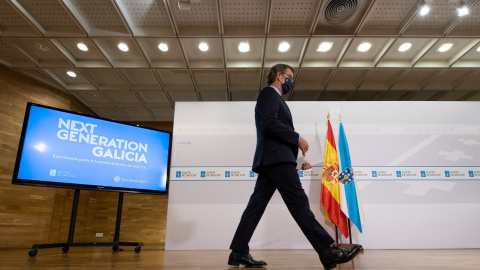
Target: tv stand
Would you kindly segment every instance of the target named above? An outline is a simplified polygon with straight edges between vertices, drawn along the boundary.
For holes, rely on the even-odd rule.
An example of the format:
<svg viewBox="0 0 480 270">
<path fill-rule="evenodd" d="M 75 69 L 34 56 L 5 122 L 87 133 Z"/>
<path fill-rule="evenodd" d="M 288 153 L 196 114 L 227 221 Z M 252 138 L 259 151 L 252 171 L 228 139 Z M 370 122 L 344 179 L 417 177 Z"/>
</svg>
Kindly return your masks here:
<svg viewBox="0 0 480 270">
<path fill-rule="evenodd" d="M 63 253 L 67 253 L 71 247 L 76 246 L 112 246 L 112 251 L 118 251 L 120 246 L 136 246 L 134 250 L 138 254 L 141 250 L 142 245 L 143 247 L 143 242 L 119 242 L 119 234 L 120 228 L 123 199 L 124 193 L 122 192 L 119 193 L 115 232 L 113 242 L 107 242 L 85 243 L 74 243 L 73 239 L 78 205 L 80 189 L 75 189 L 72 211 L 71 215 L 69 232 L 68 239 L 67 243 L 38 244 L 34 244 L 28 254 L 31 257 L 37 256 L 38 249 L 42 249 L 60 247 L 62 248 Z"/>
</svg>

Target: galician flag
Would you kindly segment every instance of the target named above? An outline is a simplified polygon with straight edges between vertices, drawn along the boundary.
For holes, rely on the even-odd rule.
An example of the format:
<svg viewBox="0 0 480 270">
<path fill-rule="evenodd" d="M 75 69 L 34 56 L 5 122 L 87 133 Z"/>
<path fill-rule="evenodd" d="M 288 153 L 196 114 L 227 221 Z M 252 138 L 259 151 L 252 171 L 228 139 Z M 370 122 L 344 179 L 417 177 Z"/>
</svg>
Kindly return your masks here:
<svg viewBox="0 0 480 270">
<path fill-rule="evenodd" d="M 340 230 L 347 239 L 348 237 L 348 226 L 346 216 L 341 210 L 340 202 L 339 167 L 336 148 L 335 141 L 330 121 L 328 119 L 328 128 L 325 146 L 325 153 L 322 177 L 321 198 L 321 203 L 325 209 L 325 219 L 334 223 Z"/>
<path fill-rule="evenodd" d="M 345 133 L 342 122 L 340 120 L 339 137 L 339 152 L 341 164 L 341 171 L 339 179 L 340 183 L 340 187 L 341 209 L 345 214 L 355 225 L 361 233 L 363 228 L 364 220 L 364 215 L 363 210 L 360 199 L 357 190 L 354 179 L 354 173 L 350 158 L 349 149 Z"/>
</svg>

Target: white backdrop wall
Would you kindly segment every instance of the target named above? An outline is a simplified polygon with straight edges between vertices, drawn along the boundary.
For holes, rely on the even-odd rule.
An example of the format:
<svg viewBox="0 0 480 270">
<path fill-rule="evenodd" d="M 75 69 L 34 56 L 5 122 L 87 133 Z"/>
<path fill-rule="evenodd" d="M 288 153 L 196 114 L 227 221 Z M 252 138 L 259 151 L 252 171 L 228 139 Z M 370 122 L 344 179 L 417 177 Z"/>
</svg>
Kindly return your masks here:
<svg viewBox="0 0 480 270">
<path fill-rule="evenodd" d="M 323 207 L 319 204 L 327 115 L 331 113 L 331 124 L 337 137 L 339 123 L 338 116 L 340 112 L 349 144 L 352 163 L 356 173 L 366 219 L 363 234 L 352 226 L 352 240 L 368 249 L 471 248 L 480 248 L 480 135 L 480 104 L 476 102 L 287 102 L 292 112 L 296 130 L 309 141 L 310 149 L 305 157 L 300 157 L 298 162 L 308 161 L 315 167 L 311 170 L 299 172 L 302 183 L 318 221 L 334 236 L 334 226 L 324 220 Z M 256 141 L 254 118 L 254 102 L 219 102 L 183 103 L 177 102 L 175 110 L 166 241 L 166 250 L 213 249 L 228 249 L 241 215 L 254 188 L 256 176 L 251 170 Z M 272 199 L 250 243 L 250 249 L 311 249 L 310 245 L 290 215 L 277 192 Z M 341 242 L 349 241 L 341 237 Z"/>
</svg>

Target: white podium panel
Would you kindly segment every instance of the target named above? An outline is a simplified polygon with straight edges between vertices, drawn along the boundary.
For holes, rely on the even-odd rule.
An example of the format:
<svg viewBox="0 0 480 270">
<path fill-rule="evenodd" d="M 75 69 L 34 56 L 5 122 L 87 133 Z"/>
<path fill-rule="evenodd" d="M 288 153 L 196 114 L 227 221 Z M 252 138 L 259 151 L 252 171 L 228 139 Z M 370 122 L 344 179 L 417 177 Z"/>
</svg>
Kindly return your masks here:
<svg viewBox="0 0 480 270">
<path fill-rule="evenodd" d="M 330 112 L 332 128 L 337 137 L 340 113 L 344 125 L 365 215 L 364 231 L 362 235 L 352 224 L 352 240 L 368 249 L 464 248 L 480 248 L 480 214 L 480 103 L 476 102 L 288 102 L 293 118 L 296 131 L 309 141 L 310 149 L 305 157 L 299 157 L 298 164 L 308 160 L 315 168 L 298 173 L 318 221 L 334 236 L 334 226 L 324 220 L 323 209 L 319 203 L 325 139 L 327 130 L 326 117 Z M 173 250 L 206 249 L 228 249 L 241 215 L 254 188 L 256 176 L 251 170 L 256 141 L 254 114 L 255 102 L 219 102 L 183 103 L 177 102 L 175 111 L 166 242 L 166 249 Z M 277 192 L 272 199 L 250 243 L 250 249 L 310 249 L 310 245 L 288 212 Z"/>
</svg>

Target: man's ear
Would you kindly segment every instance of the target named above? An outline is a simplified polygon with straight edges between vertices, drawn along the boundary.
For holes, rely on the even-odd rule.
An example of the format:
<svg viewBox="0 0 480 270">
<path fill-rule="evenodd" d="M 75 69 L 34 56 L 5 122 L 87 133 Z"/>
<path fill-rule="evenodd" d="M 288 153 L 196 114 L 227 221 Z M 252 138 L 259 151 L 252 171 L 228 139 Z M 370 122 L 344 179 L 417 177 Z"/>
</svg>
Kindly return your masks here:
<svg viewBox="0 0 480 270">
<path fill-rule="evenodd" d="M 277 72 L 277 77 L 280 81 L 279 76 L 281 76 L 282 73 L 281 72 Z"/>
</svg>

